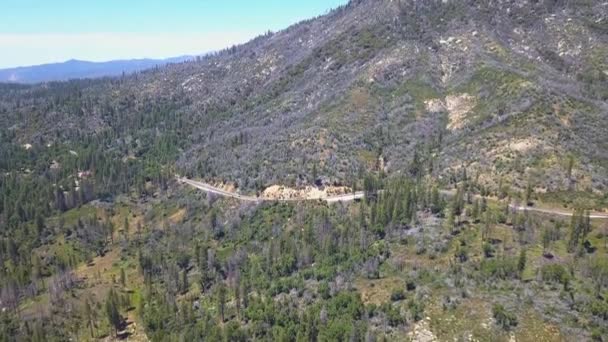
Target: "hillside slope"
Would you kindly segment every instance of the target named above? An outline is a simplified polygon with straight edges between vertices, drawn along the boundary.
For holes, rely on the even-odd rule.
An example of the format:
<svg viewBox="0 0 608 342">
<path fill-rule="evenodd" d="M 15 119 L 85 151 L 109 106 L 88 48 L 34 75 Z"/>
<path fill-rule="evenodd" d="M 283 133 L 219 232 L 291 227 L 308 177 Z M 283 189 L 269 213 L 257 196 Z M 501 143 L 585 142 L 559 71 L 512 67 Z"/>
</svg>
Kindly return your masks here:
<svg viewBox="0 0 608 342">
<path fill-rule="evenodd" d="M 0 93 L 3 130 L 10 129 L 14 143 L 44 145 L 51 141 L 60 142 L 85 134 L 113 137 L 106 143 L 132 157 L 145 154 L 147 140 L 164 137 L 181 150 L 172 155 L 183 172 L 193 176 L 234 181 L 242 188 L 260 189 L 269 184 L 301 185 L 313 182 L 313 168 L 324 182 L 345 183 L 362 170 L 417 173 L 416 167 L 430 170 L 447 184 L 465 177 L 476 177 L 478 185 L 496 191 L 500 182 L 522 189 L 530 183 L 540 191 L 557 191 L 570 189 L 603 191 L 608 183 L 608 129 L 607 80 L 608 66 L 607 5 L 593 1 L 560 2 L 552 1 L 412 1 L 358 0 L 329 14 L 259 38 L 197 62 L 187 62 L 115 80 L 84 81 L 27 87 L 4 86 Z"/>
<path fill-rule="evenodd" d="M 594 1 L 432 1 L 360 0 L 319 17 L 197 61 L 181 63 L 122 77 L 28 85 L 0 84 L 0 341 L 132 340 L 137 341 L 435 341 L 542 341 L 600 340 L 608 334 L 608 220 L 607 115 L 607 5 Z M 351 198 L 359 201 L 327 203 Z"/>
</svg>

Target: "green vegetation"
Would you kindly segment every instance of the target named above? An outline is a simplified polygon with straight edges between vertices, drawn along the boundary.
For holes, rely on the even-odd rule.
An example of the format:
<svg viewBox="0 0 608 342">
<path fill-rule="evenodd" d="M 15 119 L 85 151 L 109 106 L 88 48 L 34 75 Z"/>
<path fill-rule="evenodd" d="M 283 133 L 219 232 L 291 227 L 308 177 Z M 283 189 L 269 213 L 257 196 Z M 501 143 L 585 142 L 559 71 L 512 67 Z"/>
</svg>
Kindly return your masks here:
<svg viewBox="0 0 608 342">
<path fill-rule="evenodd" d="M 360 181 L 367 199 L 358 203 L 328 206 L 317 203 L 255 205 L 236 207 L 231 200 L 204 199 L 200 193 L 185 188 L 179 191 L 178 207 L 162 203 L 173 194 L 167 193 L 159 203 L 133 202 L 124 208 L 115 204 L 104 209 L 90 210 L 91 204 L 63 212 L 51 209 L 56 215 L 42 221 L 45 228 L 55 232 L 62 223 L 66 228 L 61 237 L 38 243 L 26 274 L 7 273 L 3 301 L 12 307 L 2 330 L 35 339 L 36 329 L 24 330 L 22 325 L 11 318 L 30 311 L 28 301 L 49 306 L 56 316 L 35 318 L 31 323 L 44 328 L 47 336 L 77 336 L 81 338 L 146 334 L 151 340 L 214 338 L 240 340 L 252 337 L 264 340 L 287 339 L 362 340 L 367 336 L 403 339 L 403 327 L 416 324 L 441 304 L 444 310 L 457 310 L 463 301 L 501 295 L 491 311 L 497 329 L 520 333 L 520 316 L 530 312 L 504 308 L 518 302 L 517 294 L 506 291 L 515 284 L 532 289 L 536 281 L 522 275 L 532 269 L 539 273 L 538 282 L 561 285 L 535 297 L 533 311 L 542 318 L 554 304 L 551 296 L 566 290 L 565 304 L 575 298 L 590 300 L 591 306 L 572 304 L 578 317 L 606 318 L 606 303 L 594 296 L 607 290 L 608 274 L 604 248 L 584 237 L 595 236 L 598 230 L 579 213 L 570 222 L 570 234 L 560 233 L 561 228 L 536 228 L 550 223 L 513 214 L 504 220 L 513 227 L 501 225 L 495 220 L 503 209 L 469 197 L 470 183 L 463 183 L 454 196 L 439 195 L 437 186 L 422 175 L 414 182 L 408 177 L 384 178 L 369 174 Z M 581 246 L 551 262 L 545 261 L 545 254 L 527 253 L 529 245 L 546 241 L 545 251 L 558 244 Z M 20 260 L 10 242 L 2 252 L 8 263 Z M 37 292 L 26 293 L 20 284 L 39 284 Z M 493 330 L 492 326 L 476 330 L 479 337 Z M 71 314 L 59 314 L 67 305 L 77 309 Z M 75 321 L 82 321 L 75 330 L 64 329 Z M 101 233 L 96 241 L 82 232 Z M 85 274 L 85 286 L 76 286 L 76 281 Z M 600 323 L 593 326 L 595 335 L 603 329 Z M 570 266 L 572 262 L 584 265 L 577 271 Z M 131 325 L 134 318 L 139 323 L 136 331 Z M 42 304 L 48 292 L 50 304 Z M 91 219 L 79 219 L 85 213 Z"/>
<path fill-rule="evenodd" d="M 440 340 L 600 340 L 608 335 L 608 225 L 590 215 L 608 208 L 607 182 L 606 53 L 602 22 L 589 21 L 601 4 L 591 1 L 537 1 L 515 6 L 484 1 L 475 6 L 463 1 L 354 1 L 329 15 L 198 60 L 113 79 L 81 80 L 28 86 L 0 85 L 0 341 L 134 340 L 171 341 L 357 341 L 406 340 L 432 336 Z M 304 202 L 240 202 L 192 189 L 175 181 L 175 174 L 200 179 L 254 197 L 273 185 L 365 193 L 365 199 L 346 203 Z M 516 209 L 525 205 L 547 209 L 549 213 Z M 574 213 L 572 219 L 550 213 L 553 209 Z"/>
<path fill-rule="evenodd" d="M 498 325 L 502 327 L 503 329 L 507 330 L 514 326 L 516 326 L 518 322 L 516 316 L 506 310 L 502 305 L 498 304 L 493 307 L 493 315 Z"/>
</svg>

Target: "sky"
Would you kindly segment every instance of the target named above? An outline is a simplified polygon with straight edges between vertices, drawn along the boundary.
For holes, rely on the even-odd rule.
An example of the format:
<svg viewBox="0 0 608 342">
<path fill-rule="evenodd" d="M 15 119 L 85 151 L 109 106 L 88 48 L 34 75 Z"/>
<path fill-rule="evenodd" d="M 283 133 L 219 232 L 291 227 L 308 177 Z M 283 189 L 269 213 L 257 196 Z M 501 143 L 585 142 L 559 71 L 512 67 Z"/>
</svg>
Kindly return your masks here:
<svg viewBox="0 0 608 342">
<path fill-rule="evenodd" d="M 65 61 L 71 59 L 98 61 L 139 58 L 164 58 L 185 55 L 197 55 L 245 42 L 265 32 L 281 30 L 301 20 L 327 13 L 327 11 L 348 2 L 346 0 L 150 0 L 0 0 L 0 68 L 4 68 Z"/>
</svg>

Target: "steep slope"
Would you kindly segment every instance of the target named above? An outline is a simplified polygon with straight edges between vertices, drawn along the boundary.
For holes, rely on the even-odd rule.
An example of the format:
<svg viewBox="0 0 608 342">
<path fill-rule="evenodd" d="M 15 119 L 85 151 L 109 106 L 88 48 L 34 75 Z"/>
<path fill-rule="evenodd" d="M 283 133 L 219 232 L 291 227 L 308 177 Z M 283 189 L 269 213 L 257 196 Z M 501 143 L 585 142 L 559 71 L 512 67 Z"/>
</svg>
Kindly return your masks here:
<svg viewBox="0 0 608 342">
<path fill-rule="evenodd" d="M 326 182 L 347 183 L 362 170 L 418 174 L 424 168 L 448 184 L 466 177 L 475 178 L 479 187 L 497 191 L 500 182 L 523 190 L 529 183 L 540 191 L 592 190 L 602 193 L 608 184 L 608 110 L 606 93 L 608 66 L 608 5 L 593 1 L 426 1 L 360 0 L 322 16 L 196 62 L 183 63 L 114 80 L 82 81 L 29 87 L 3 86 L 1 93 L 2 128 L 15 144 L 61 142 L 94 133 L 110 147 L 134 157 L 145 156 L 150 141 L 164 139 L 179 150 L 171 155 L 182 172 L 195 176 L 239 182 L 241 188 L 260 189 L 269 184 L 301 185 L 315 181 L 313 169 Z"/>
</svg>

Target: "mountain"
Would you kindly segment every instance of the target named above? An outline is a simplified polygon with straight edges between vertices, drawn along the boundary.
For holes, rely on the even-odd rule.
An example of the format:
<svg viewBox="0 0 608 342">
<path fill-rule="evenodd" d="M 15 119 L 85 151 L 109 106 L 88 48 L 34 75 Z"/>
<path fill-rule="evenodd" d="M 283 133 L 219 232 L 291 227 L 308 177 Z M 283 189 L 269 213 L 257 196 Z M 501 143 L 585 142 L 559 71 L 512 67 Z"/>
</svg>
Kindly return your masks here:
<svg viewBox="0 0 608 342">
<path fill-rule="evenodd" d="M 124 73 L 127 74 L 155 67 L 165 66 L 167 64 L 184 62 L 193 58 L 189 56 L 183 56 L 167 59 L 145 59 L 119 60 L 104 62 L 92 62 L 76 60 L 71 60 L 61 63 L 55 63 L 39 65 L 4 69 L 0 69 L 0 82 L 23 83 L 28 84 L 55 81 L 63 81 L 72 79 L 93 78 L 97 78 L 109 76 L 117 76 Z"/>
<path fill-rule="evenodd" d="M 402 171 L 414 160 L 444 182 L 453 183 L 465 172 L 482 186 L 496 191 L 499 183 L 524 189 L 529 183 L 541 192 L 557 192 L 574 188 L 602 193 L 608 185 L 607 95 L 606 5 L 594 2 L 460 1 L 366 1 L 355 1 L 328 14 L 203 59 L 172 65 L 123 79 L 15 88 L 3 93 L 5 128 L 11 127 L 20 141 L 60 142 L 75 134 L 112 134 L 120 137 L 175 136 L 182 151 L 175 162 L 186 173 L 237 182 L 243 188 L 261 188 L 272 183 L 300 184 L 309 182 L 313 166 L 331 182 L 345 183 L 361 170 L 377 170 L 379 157 L 387 174 Z M 129 153 L 139 154 L 144 147 L 131 145 Z M 571 159 L 575 167 L 569 176 L 566 159 Z M 25 115 L 33 120 L 26 122 L 14 120 Z M 21 106 L 6 103 L 19 98 Z M 58 96 L 66 101 L 51 101 Z"/>
<path fill-rule="evenodd" d="M 608 335 L 608 227 L 605 220 L 608 202 L 608 4 L 589 0 L 352 0 L 349 4 L 286 29 L 204 57 L 123 76 L 36 84 L 0 84 L 0 340 L 102 340 L 283 341 L 537 341 L 601 340 Z M 317 200 L 323 194 L 354 201 L 335 203 Z"/>
</svg>

